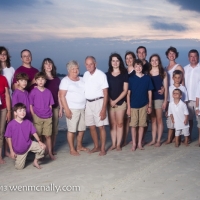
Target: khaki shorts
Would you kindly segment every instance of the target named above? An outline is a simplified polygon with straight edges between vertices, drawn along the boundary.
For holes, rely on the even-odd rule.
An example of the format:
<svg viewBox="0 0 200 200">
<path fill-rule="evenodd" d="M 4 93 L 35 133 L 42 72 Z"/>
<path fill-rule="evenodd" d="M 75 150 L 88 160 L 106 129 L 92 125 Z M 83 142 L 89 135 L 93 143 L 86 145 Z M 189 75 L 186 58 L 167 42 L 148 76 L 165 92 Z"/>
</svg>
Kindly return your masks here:
<svg viewBox="0 0 200 200">
<path fill-rule="evenodd" d="M 72 118 L 70 119 L 66 118 L 67 126 L 69 132 L 76 133 L 78 131 L 84 131 L 86 130 L 85 121 L 85 116 L 84 109 L 70 109 L 72 113 Z"/>
<path fill-rule="evenodd" d="M 103 120 L 101 120 L 99 115 L 102 109 L 103 103 L 103 98 L 92 102 L 87 101 L 86 103 L 85 116 L 85 120 L 86 126 L 94 126 L 94 125 L 98 127 L 106 125 L 110 124 L 108 122 L 108 115 L 106 111 L 106 118 Z"/>
<path fill-rule="evenodd" d="M 52 134 L 52 117 L 44 119 L 43 118 L 39 118 L 36 114 L 34 114 L 33 119 L 33 123 L 37 131 L 37 134 L 40 136 L 44 135 L 47 136 L 51 136 Z"/>
<path fill-rule="evenodd" d="M 162 105 L 164 101 L 165 100 L 161 100 L 159 99 L 157 100 L 153 100 L 152 105 L 154 109 L 162 109 Z"/>
<path fill-rule="evenodd" d="M 147 106 L 145 105 L 144 107 L 140 108 L 131 108 L 131 120 L 129 126 L 134 127 L 146 127 L 147 125 Z"/>
<path fill-rule="evenodd" d="M 187 104 L 188 109 L 189 113 L 189 120 L 193 120 L 194 116 L 196 116 L 195 110 L 196 106 L 196 101 L 188 101 Z"/>
<path fill-rule="evenodd" d="M 181 136 L 179 135 L 189 136 L 190 135 L 189 131 L 189 127 L 187 128 L 186 128 L 178 130 L 175 131 L 175 136 Z"/>
<path fill-rule="evenodd" d="M 200 128 L 200 116 L 198 114 L 197 119 L 197 127 Z"/>
<path fill-rule="evenodd" d="M 124 101 L 122 105 L 116 105 L 116 107 L 114 107 L 114 108 L 109 105 L 109 111 L 111 112 L 122 111 L 127 109 L 127 103 Z"/>
<path fill-rule="evenodd" d="M 52 135 L 57 135 L 58 133 L 58 129 L 59 115 L 59 107 L 55 107 L 57 108 L 52 108 L 52 115 L 53 113 L 52 118 Z"/>
<path fill-rule="evenodd" d="M 174 124 L 171 119 L 172 118 L 168 116 L 166 122 L 168 130 L 169 129 L 175 129 Z"/>
</svg>

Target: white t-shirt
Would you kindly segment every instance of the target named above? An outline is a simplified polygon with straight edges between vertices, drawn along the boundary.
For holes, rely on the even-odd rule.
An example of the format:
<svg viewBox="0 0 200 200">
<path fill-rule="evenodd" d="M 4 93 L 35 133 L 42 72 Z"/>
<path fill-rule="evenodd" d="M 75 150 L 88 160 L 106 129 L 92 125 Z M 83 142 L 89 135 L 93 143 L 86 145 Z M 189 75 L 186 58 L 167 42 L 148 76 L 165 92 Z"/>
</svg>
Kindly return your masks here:
<svg viewBox="0 0 200 200">
<path fill-rule="evenodd" d="M 185 66 L 184 70 L 185 68 L 185 85 L 187 89 L 188 93 L 188 96 L 189 100 L 196 101 L 196 89 L 200 80 L 200 65 L 199 62 L 195 68 L 194 66 L 194 68 L 190 66 L 190 64 L 186 66 Z"/>
<path fill-rule="evenodd" d="M 186 128 L 190 127 L 189 126 L 189 122 L 186 126 L 184 123 L 185 117 L 185 115 L 189 115 L 188 109 L 186 105 L 183 101 L 180 100 L 178 104 L 173 103 L 175 102 L 170 102 L 169 105 L 168 112 L 168 116 L 170 116 L 172 114 L 174 118 L 174 123 L 175 121 L 174 126 L 177 131 L 178 130 Z"/>
<path fill-rule="evenodd" d="M 15 71 L 15 69 L 13 67 L 7 68 L 8 67 L 4 68 L 2 72 L 3 76 L 5 76 L 8 82 L 10 94 L 12 94 L 11 86 L 13 79 Z"/>
<path fill-rule="evenodd" d="M 199 81 L 196 91 L 196 98 L 199 98 L 199 111 L 200 109 L 200 83 Z M 200 114 L 200 113 L 198 114 L 199 116 Z"/>
<path fill-rule="evenodd" d="M 86 99 L 90 99 L 91 100 L 100 97 L 104 97 L 103 90 L 103 89 L 108 88 L 108 84 L 107 79 L 105 73 L 104 73 L 100 70 L 96 69 L 94 73 L 93 74 L 89 74 L 91 73 L 87 71 L 84 73 L 83 79 L 85 83 L 85 95 Z"/>
<path fill-rule="evenodd" d="M 187 91 L 185 86 L 181 85 L 178 87 L 173 86 L 175 85 L 171 85 L 169 88 L 169 90 L 168 101 L 171 102 L 173 101 L 173 90 L 176 89 L 180 89 L 182 92 L 182 98 L 181 99 L 183 102 L 188 101 L 188 96 Z"/>
<path fill-rule="evenodd" d="M 80 78 L 79 81 L 73 81 L 67 76 L 62 79 L 60 84 L 59 87 L 60 90 L 66 90 L 67 92 L 65 97 L 69 108 L 72 109 L 84 109 L 85 107 L 86 102 L 84 88 L 84 82 L 82 77 L 78 77 Z"/>
</svg>

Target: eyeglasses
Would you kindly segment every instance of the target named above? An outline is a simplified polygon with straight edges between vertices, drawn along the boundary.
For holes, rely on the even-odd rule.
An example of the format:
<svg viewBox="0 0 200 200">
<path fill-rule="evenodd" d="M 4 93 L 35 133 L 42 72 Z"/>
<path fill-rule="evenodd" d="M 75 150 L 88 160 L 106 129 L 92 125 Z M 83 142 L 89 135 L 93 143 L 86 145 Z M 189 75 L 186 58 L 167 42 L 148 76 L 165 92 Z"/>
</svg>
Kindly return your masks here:
<svg viewBox="0 0 200 200">
<path fill-rule="evenodd" d="M 7 56 L 7 54 L 0 54 L 0 56 Z"/>
</svg>

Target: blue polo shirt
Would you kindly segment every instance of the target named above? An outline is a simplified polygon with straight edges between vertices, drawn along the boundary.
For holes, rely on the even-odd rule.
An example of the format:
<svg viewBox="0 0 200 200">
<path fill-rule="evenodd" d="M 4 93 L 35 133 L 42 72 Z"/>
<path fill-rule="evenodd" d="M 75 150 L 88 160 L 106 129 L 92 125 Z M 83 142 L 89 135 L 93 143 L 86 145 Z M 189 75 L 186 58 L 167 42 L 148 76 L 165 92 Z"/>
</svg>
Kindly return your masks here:
<svg viewBox="0 0 200 200">
<path fill-rule="evenodd" d="M 130 100 L 130 104 L 131 108 L 141 108 L 148 104 L 149 100 L 148 99 L 148 91 L 154 89 L 152 81 L 150 76 L 149 75 L 145 75 L 141 77 L 139 77 L 136 75 L 129 77 L 129 90 L 131 91 Z"/>
</svg>

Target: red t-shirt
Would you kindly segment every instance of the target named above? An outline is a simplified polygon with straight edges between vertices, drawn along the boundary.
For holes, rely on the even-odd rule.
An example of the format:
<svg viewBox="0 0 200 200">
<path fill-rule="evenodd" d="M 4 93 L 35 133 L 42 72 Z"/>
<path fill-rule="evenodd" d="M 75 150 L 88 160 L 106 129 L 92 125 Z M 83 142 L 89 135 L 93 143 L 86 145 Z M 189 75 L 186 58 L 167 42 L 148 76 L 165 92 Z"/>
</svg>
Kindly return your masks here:
<svg viewBox="0 0 200 200">
<path fill-rule="evenodd" d="M 5 91 L 6 92 L 5 88 L 9 88 L 7 80 L 4 76 L 0 75 L 0 100 L 1 98 L 0 110 L 4 109 L 5 108 L 6 108 Z"/>
</svg>

